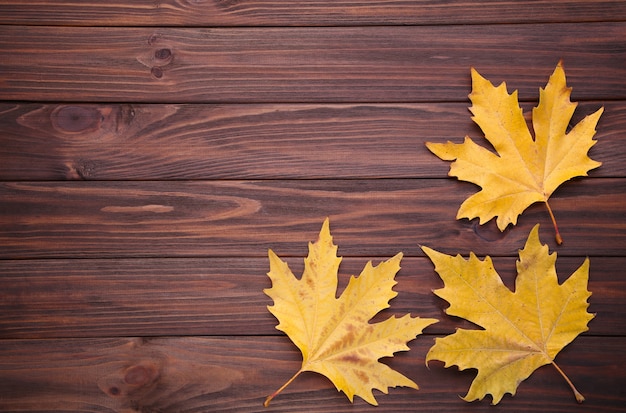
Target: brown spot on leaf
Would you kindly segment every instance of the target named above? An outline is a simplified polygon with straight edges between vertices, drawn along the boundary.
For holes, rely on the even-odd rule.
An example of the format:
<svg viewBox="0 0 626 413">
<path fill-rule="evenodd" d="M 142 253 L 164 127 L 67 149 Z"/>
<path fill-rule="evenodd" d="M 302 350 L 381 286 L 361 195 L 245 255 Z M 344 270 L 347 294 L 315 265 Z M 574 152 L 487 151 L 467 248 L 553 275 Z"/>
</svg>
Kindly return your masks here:
<svg viewBox="0 0 626 413">
<path fill-rule="evenodd" d="M 365 360 L 357 355 L 358 354 L 350 353 L 352 354 L 347 354 L 340 357 L 339 360 L 346 363 L 357 365 L 362 365 L 366 363 L 366 360 Z"/>
<path fill-rule="evenodd" d="M 364 383 L 369 383 L 369 377 L 365 372 L 358 370 L 356 372 L 355 370 L 355 375 Z"/>
</svg>

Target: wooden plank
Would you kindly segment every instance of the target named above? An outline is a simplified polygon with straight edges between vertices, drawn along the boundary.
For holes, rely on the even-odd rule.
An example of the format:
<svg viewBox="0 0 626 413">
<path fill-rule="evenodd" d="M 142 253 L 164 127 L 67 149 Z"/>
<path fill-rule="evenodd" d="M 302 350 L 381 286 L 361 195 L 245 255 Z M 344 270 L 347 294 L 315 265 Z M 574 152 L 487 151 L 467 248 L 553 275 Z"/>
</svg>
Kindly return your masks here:
<svg viewBox="0 0 626 413">
<path fill-rule="evenodd" d="M 481 132 L 472 121 L 466 103 L 333 105 L 311 104 L 189 105 L 104 104 L 98 105 L 71 104 L 17 104 L 0 103 L 0 180 L 61 180 L 74 179 L 97 180 L 212 179 L 389 178 L 434 178 L 447 176 L 449 164 L 438 159 L 425 148 L 424 142 L 462 142 L 464 134 L 480 140 Z M 591 158 L 603 161 L 603 166 L 592 172 L 592 177 L 626 177 L 626 153 L 620 149 L 626 145 L 626 101 L 613 102 L 584 102 L 579 105 L 572 123 L 604 106 L 605 110 L 598 127 L 597 144 L 590 152 Z M 523 104 L 528 115 L 534 104 Z"/>
<path fill-rule="evenodd" d="M 203 259 L 41 260 L 0 261 L 0 338 L 29 338 L 76 337 L 228 335 L 232 336 L 279 335 L 275 327 L 278 321 L 265 309 L 273 301 L 262 292 L 272 284 L 266 275 L 269 265 L 267 258 L 237 258 Z M 381 312 L 377 319 L 385 319 L 392 315 L 402 316 L 407 313 L 441 320 L 427 330 L 432 334 L 451 334 L 457 327 L 472 328 L 470 323 L 446 316 L 443 311 L 448 304 L 430 292 L 443 286 L 428 259 L 408 257 L 402 260 L 402 268 L 396 276 L 398 296 L 391 301 L 391 308 Z M 597 314 L 587 335 L 602 336 L 626 336 L 626 282 L 621 275 L 626 265 L 626 257 L 591 257 L 590 262 L 590 312 Z M 339 291 L 343 290 L 350 275 L 358 275 L 369 259 L 375 264 L 387 258 L 343 258 L 339 274 Z M 516 257 L 495 257 L 494 262 L 496 269 L 508 287 L 514 289 Z M 557 272 L 562 282 L 582 264 L 583 257 L 559 257 L 557 261 Z M 294 274 L 301 276 L 304 257 L 287 257 L 287 261 Z M 458 251 L 467 257 L 469 251 Z"/>
<path fill-rule="evenodd" d="M 393 256 L 400 250 L 407 256 L 423 255 L 418 244 L 430 246 L 448 253 L 471 250 L 482 255 L 515 255 L 536 223 L 542 224 L 541 238 L 554 248 L 553 229 L 544 206 L 536 203 L 524 213 L 514 229 L 500 233 L 492 222 L 479 227 L 476 221 L 454 220 L 461 201 L 476 191 L 477 186 L 450 178 L 430 180 L 355 180 L 148 182 L 32 182 L 0 184 L 0 234 L 0 258 L 41 258 L 186 257 L 200 256 L 263 257 L 269 247 L 284 256 L 305 256 L 307 241 L 315 239 L 324 218 L 330 216 L 341 253 L 347 256 Z M 626 254 L 626 179 L 587 179 L 566 183 L 550 200 L 566 244 L 559 248 L 561 254 L 572 256 L 622 256 Z"/>
<path fill-rule="evenodd" d="M 342 256 L 340 287 L 370 259 L 378 262 L 402 250 L 405 254 L 396 289 L 400 294 L 378 318 L 407 313 L 442 319 L 411 344 L 412 351 L 384 361 L 414 379 L 422 389 L 391 389 L 376 409 L 357 398 L 353 406 L 321 375 L 304 374 L 272 403 L 272 411 L 494 411 L 488 400 L 470 404 L 460 401 L 475 373 L 423 362 L 434 338 L 471 324 L 443 315 L 447 304 L 431 292 L 442 285 L 418 246 L 426 245 L 450 254 L 490 254 L 506 285 L 513 288 L 515 258 L 531 227 L 540 222 L 542 240 L 559 254 L 557 269 L 562 281 L 590 255 L 590 311 L 597 314 L 588 331 L 559 353 L 557 361 L 588 399 L 577 407 L 567 385 L 552 366 L 541 367 L 496 409 L 529 412 L 619 412 L 625 407 L 626 289 L 621 275 L 626 264 L 626 155 L 622 149 L 626 122 L 626 8 L 621 0 L 511 0 L 474 3 L 456 0 L 378 1 L 151 0 L 92 2 L 5 0 L 0 4 L 0 173 L 0 411 L 169 412 L 188 411 L 261 412 L 263 399 L 287 380 L 300 367 L 300 352 L 275 326 L 263 289 L 269 287 L 267 249 L 272 248 L 300 275 L 308 241 L 314 240 L 324 217 L 330 216 L 335 241 Z M 459 204 L 478 188 L 446 177 L 448 165 L 428 152 L 423 143 L 481 136 L 467 112 L 471 65 L 496 84 L 504 80 L 529 110 L 558 60 L 563 58 L 574 101 L 581 102 L 574 121 L 605 105 L 592 157 L 605 163 L 589 177 L 566 183 L 551 199 L 566 244 L 556 247 L 546 208 L 537 204 L 523 214 L 518 226 L 501 233 L 493 225 L 454 219 Z"/>
<path fill-rule="evenodd" d="M 63 0 L 34 2 L 26 0 L 3 0 L 0 6 L 0 24 L 30 24 L 88 26 L 230 26 L 265 25 L 269 26 L 336 25 L 391 25 L 508 23 L 613 21 L 626 19 L 626 12 L 620 0 L 606 1 L 570 0 L 550 1 L 491 1 L 481 5 L 455 0 L 448 1 L 434 0 L 363 0 L 356 2 L 324 0 L 306 1 L 285 1 L 249 0 L 244 2 L 223 0 L 203 1 L 148 0 L 95 2 L 75 2 Z"/>
<path fill-rule="evenodd" d="M 626 39 L 626 22 L 611 23 L 545 24 L 479 26 L 369 27 L 176 29 L 172 28 L 108 28 L 0 26 L 0 53 L 11 58 L 0 60 L 0 94 L 5 100 L 95 102 L 161 102 L 165 103 L 216 102 L 244 103 L 289 102 L 402 102 L 465 101 L 469 88 L 469 69 L 472 65 L 493 82 L 508 81 L 511 88 L 519 89 L 521 99 L 536 101 L 538 88 L 544 85 L 559 60 L 564 59 L 570 85 L 576 85 L 578 100 L 626 99 L 626 67 L 622 56 Z"/>
<path fill-rule="evenodd" d="M 0 340 L 0 408 L 4 411 L 151 411 L 267 412 L 262 403 L 266 396 L 275 390 L 300 368 L 300 356 L 297 348 L 285 337 L 189 338 L 157 338 L 145 340 L 131 338 L 71 340 Z M 437 362 L 433 362 L 428 370 L 424 363 L 424 356 L 433 342 L 433 336 L 423 335 L 410 343 L 411 351 L 400 353 L 384 362 L 417 382 L 421 389 L 391 388 L 388 395 L 375 391 L 379 407 L 370 406 L 357 397 L 352 405 L 324 376 L 312 373 L 303 374 L 272 402 L 271 410 L 281 412 L 303 411 L 312 412 L 381 412 L 455 410 L 470 409 L 476 412 L 494 412 L 489 399 L 468 404 L 458 397 L 465 394 L 474 375 L 471 371 L 459 372 L 455 368 L 445 369 Z M 506 396 L 498 407 L 512 411 L 539 412 L 567 412 L 576 411 L 597 413 L 622 411 L 626 400 L 623 388 L 626 373 L 625 338 L 598 338 L 578 337 L 557 356 L 556 361 L 587 399 L 583 404 L 577 406 L 570 389 L 554 368 L 545 365 L 522 383 L 514 397 Z"/>
</svg>

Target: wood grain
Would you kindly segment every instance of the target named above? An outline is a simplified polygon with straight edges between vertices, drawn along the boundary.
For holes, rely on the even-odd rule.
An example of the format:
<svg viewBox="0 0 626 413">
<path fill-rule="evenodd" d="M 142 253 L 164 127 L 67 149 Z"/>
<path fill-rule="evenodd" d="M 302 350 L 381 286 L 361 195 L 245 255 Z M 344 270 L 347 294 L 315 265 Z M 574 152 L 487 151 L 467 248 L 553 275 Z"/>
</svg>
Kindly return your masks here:
<svg viewBox="0 0 626 413">
<path fill-rule="evenodd" d="M 462 141 L 464 134 L 480 141 L 481 132 L 471 119 L 467 104 L 385 104 L 339 105 L 319 104 L 178 105 L 122 104 L 16 104 L 0 103 L 0 141 L 0 180 L 161 180 L 184 179 L 257 179 L 437 178 L 447 176 L 449 164 L 440 160 L 425 148 L 425 142 Z M 590 152 L 590 156 L 603 162 L 602 167 L 593 171 L 592 177 L 626 177 L 626 154 L 620 150 L 626 143 L 626 102 L 585 102 L 580 104 L 573 119 L 572 124 L 603 106 L 605 110 L 598 127 L 596 146 Z M 529 117 L 533 104 L 522 105 Z"/>
<path fill-rule="evenodd" d="M 145 340 L 133 338 L 69 340 L 0 340 L 0 395 L 0 408 L 4 411 L 78 411 L 156 412 L 197 411 L 231 412 L 236 410 L 250 412 L 268 412 L 262 405 L 265 396 L 283 384 L 300 366 L 300 354 L 286 337 L 154 338 Z M 433 341 L 433 336 L 422 335 L 410 343 L 411 351 L 399 353 L 386 363 L 414 380 L 421 389 L 391 388 L 388 396 L 375 391 L 380 407 L 370 406 L 357 397 L 353 405 L 322 376 L 311 373 L 303 374 L 272 402 L 271 411 L 286 412 L 300 411 L 319 412 L 388 411 L 392 412 L 440 409 L 452 411 L 494 412 L 488 400 L 467 404 L 457 396 L 465 394 L 474 375 L 471 371 L 459 372 L 455 368 L 445 369 L 436 361 L 427 370 L 423 358 Z M 505 396 L 498 408 L 513 411 L 552 412 L 622 412 L 626 397 L 622 391 L 626 373 L 621 367 L 626 361 L 623 349 L 626 344 L 624 337 L 598 339 L 579 337 L 557 356 L 557 362 L 588 400 L 577 406 L 569 388 L 554 368 L 543 366 L 521 384 L 515 397 Z"/>
<path fill-rule="evenodd" d="M 11 58 L 0 60 L 0 95 L 6 100 L 91 102 L 234 103 L 320 102 L 329 103 L 466 101 L 469 86 L 469 69 L 472 65 L 495 84 L 507 80 L 511 88 L 519 89 L 521 100 L 536 100 L 538 88 L 543 86 L 559 60 L 564 60 L 570 84 L 577 85 L 578 100 L 626 98 L 624 55 L 626 51 L 626 22 L 473 26 L 415 26 L 292 28 L 236 28 L 206 29 L 0 26 L 0 53 Z"/>
<path fill-rule="evenodd" d="M 268 247 L 285 256 L 305 256 L 307 241 L 315 240 L 324 217 L 330 217 L 336 241 L 345 256 L 392 256 L 402 250 L 406 256 L 423 255 L 418 244 L 427 245 L 448 253 L 471 250 L 480 255 L 516 255 L 534 224 L 541 223 L 541 238 L 554 248 L 552 228 L 545 206 L 534 204 L 521 217 L 516 228 L 500 233 L 493 224 L 480 226 L 475 221 L 455 220 L 456 210 L 463 200 L 476 190 L 474 185 L 450 179 L 428 180 L 382 180 L 139 182 L 0 183 L 0 241 L 2 258 L 194 257 L 264 257 Z M 550 200 L 566 244 L 558 250 L 564 255 L 619 256 L 626 254 L 626 234 L 622 225 L 626 220 L 626 179 L 583 179 L 564 185 Z"/>
<path fill-rule="evenodd" d="M 268 258 L 237 258 L 188 259 L 38 260 L 0 261 L 0 338 L 28 338 L 35 339 L 71 337 L 182 336 L 236 336 L 281 335 L 275 328 L 277 321 L 266 309 L 273 301 L 262 292 L 272 284 L 265 275 L 269 269 Z M 429 334 L 452 334 L 457 327 L 475 328 L 468 322 L 446 316 L 443 311 L 449 305 L 431 292 L 443 286 L 429 259 L 408 257 L 402 260 L 402 268 L 396 276 L 398 296 L 391 301 L 391 308 L 381 312 L 375 321 L 410 313 L 416 316 L 440 319 L 439 323 L 428 327 Z M 591 257 L 590 262 L 590 312 L 597 314 L 585 336 L 624 336 L 626 332 L 626 282 L 621 275 L 626 263 L 625 257 Z M 343 259 L 340 269 L 339 291 L 343 290 L 350 276 L 359 274 L 369 259 L 375 264 L 390 257 L 348 257 Z M 494 262 L 496 269 L 507 286 L 514 289 L 516 257 L 495 257 Z M 558 256 L 557 272 L 562 282 L 582 264 L 583 258 Z M 293 273 L 301 277 L 304 257 L 286 257 Z M 467 257 L 469 251 L 458 251 Z"/>
<path fill-rule="evenodd" d="M 0 0 L 0 233 L 0 411 L 158 413 L 191 412 L 268 412 L 262 400 L 294 374 L 300 364 L 300 352 L 275 326 L 263 289 L 269 287 L 267 251 L 271 247 L 299 276 L 309 241 L 314 241 L 327 215 L 342 260 L 339 289 L 371 259 L 376 262 L 402 251 L 405 255 L 395 288 L 399 294 L 376 319 L 407 313 L 441 319 L 410 345 L 412 349 L 384 361 L 419 383 L 420 390 L 400 388 L 376 394 L 381 406 L 373 408 L 357 397 L 353 406 L 322 376 L 304 373 L 272 403 L 271 412 L 349 412 L 463 411 L 482 412 L 623 412 L 625 404 L 626 288 L 623 272 L 626 265 L 626 11 L 622 0 L 515 0 L 472 2 L 456 0 L 305 0 L 139 0 L 134 1 Z M 475 372 L 446 369 L 436 361 L 427 368 L 423 360 L 435 337 L 473 325 L 444 314 L 447 303 L 431 293 L 441 282 L 419 247 L 425 245 L 449 254 L 491 256 L 506 285 L 513 289 L 517 254 L 534 224 L 541 223 L 540 238 L 558 255 L 557 270 L 561 282 L 590 257 L 590 329 L 560 352 L 556 361 L 588 399 L 579 407 L 561 376 L 549 365 L 538 370 L 496 408 L 485 401 L 468 404 L 458 398 L 466 392 Z M 479 188 L 447 177 L 449 165 L 428 152 L 424 142 L 460 141 L 465 134 L 481 139 L 467 109 L 471 66 L 496 84 L 506 80 L 509 91 L 518 90 L 527 118 L 549 76 L 562 58 L 577 110 L 571 125 L 604 105 L 591 157 L 604 163 L 589 176 L 565 183 L 550 199 L 565 242 L 558 247 L 544 205 L 531 206 L 515 226 L 502 233 L 494 225 L 454 219 L 460 203 Z"/>
<path fill-rule="evenodd" d="M 0 6 L 0 24 L 12 24 L 90 26 L 244 26 L 315 26 L 452 24 L 559 22 L 572 22 L 605 21 L 608 15 L 612 20 L 626 19 L 626 11 L 619 0 L 607 1 L 570 0 L 548 1 L 490 1 L 483 5 L 457 0 L 363 0 L 355 2 L 325 0 L 305 1 L 288 1 L 248 0 L 244 2 L 229 0 L 193 1 L 173 0 L 136 0 L 130 3 L 122 1 L 109 1 L 105 4 L 96 2 L 83 2 L 79 3 L 63 0 L 37 2 L 37 7 L 33 7 L 33 2 L 26 0 L 3 0 Z"/>
</svg>

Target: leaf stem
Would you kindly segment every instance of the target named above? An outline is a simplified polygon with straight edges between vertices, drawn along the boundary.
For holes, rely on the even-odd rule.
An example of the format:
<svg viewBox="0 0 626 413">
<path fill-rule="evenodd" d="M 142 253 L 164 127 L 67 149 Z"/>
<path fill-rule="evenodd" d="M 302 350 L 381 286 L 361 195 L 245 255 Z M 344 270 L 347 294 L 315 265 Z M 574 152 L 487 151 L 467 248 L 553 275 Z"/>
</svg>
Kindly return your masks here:
<svg viewBox="0 0 626 413">
<path fill-rule="evenodd" d="M 547 200 L 546 199 L 545 204 L 546 206 L 552 221 L 555 231 L 555 236 L 557 244 L 560 245 L 564 242 L 560 234 L 556 221 L 555 217 L 551 209 Z"/>
<path fill-rule="evenodd" d="M 583 395 L 578 391 L 570 380 L 554 361 L 553 360 L 552 364 L 563 377 L 566 381 L 574 393 L 576 399 L 578 403 L 582 403 L 585 399 Z"/>
<path fill-rule="evenodd" d="M 277 390 L 273 393 L 267 397 L 264 403 L 264 407 L 269 407 L 271 400 L 275 397 L 281 392 L 303 372 L 303 370 L 301 369 L 293 375 L 290 379 Z"/>
</svg>

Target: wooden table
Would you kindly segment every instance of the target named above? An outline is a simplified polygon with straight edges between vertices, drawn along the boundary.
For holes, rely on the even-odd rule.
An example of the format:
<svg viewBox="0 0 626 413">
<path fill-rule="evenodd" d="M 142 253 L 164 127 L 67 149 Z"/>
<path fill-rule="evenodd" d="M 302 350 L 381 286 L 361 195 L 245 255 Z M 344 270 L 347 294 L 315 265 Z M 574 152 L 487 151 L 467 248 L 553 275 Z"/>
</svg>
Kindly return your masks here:
<svg viewBox="0 0 626 413">
<path fill-rule="evenodd" d="M 163 412 L 348 412 L 453 411 L 617 412 L 626 409 L 626 22 L 624 2 L 575 0 L 478 2 L 445 1 L 328 1 L 149 0 L 92 2 L 5 0 L 0 3 L 0 411 Z M 434 339 L 471 324 L 444 315 L 447 304 L 430 292 L 442 285 L 420 244 L 451 254 L 491 255 L 506 284 L 512 289 L 517 255 L 534 223 L 541 223 L 540 238 L 558 253 L 557 270 L 562 281 L 590 256 L 590 311 L 597 314 L 589 329 L 561 352 L 556 359 L 587 399 L 580 407 L 556 370 L 545 365 L 493 408 L 489 398 L 472 404 L 461 401 L 475 373 L 423 362 Z M 408 313 L 442 320 L 409 344 L 412 349 L 384 362 L 418 382 L 420 389 L 394 388 L 387 396 L 375 391 L 380 406 L 372 407 L 357 397 L 352 405 L 323 375 L 303 374 L 264 410 L 262 402 L 300 367 L 300 353 L 285 335 L 276 330 L 264 289 L 269 287 L 267 250 L 271 248 L 300 275 L 309 240 L 314 242 L 325 217 L 330 217 L 332 233 L 342 255 L 341 286 L 369 260 L 379 261 L 404 252 L 396 290 L 399 294 L 381 316 Z M 481 137 L 468 112 L 471 66 L 495 84 L 506 81 L 510 92 L 516 88 L 526 113 L 537 103 L 538 93 L 561 58 L 578 107 L 573 123 L 604 105 L 591 157 L 604 163 L 586 178 L 569 181 L 551 199 L 565 243 L 557 247 L 548 215 L 539 203 L 526 210 L 515 227 L 500 233 L 494 225 L 454 219 L 459 205 L 477 186 L 447 177 L 449 165 L 427 151 L 424 142 L 462 141 L 464 136 Z"/>
</svg>

